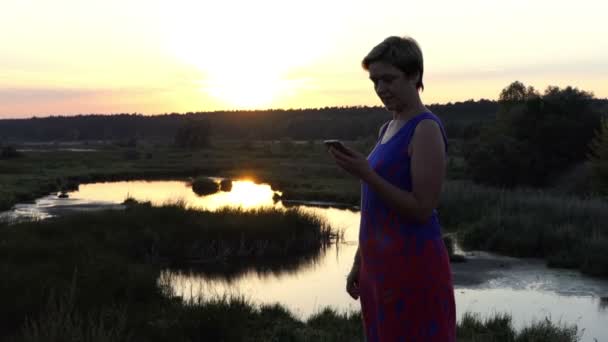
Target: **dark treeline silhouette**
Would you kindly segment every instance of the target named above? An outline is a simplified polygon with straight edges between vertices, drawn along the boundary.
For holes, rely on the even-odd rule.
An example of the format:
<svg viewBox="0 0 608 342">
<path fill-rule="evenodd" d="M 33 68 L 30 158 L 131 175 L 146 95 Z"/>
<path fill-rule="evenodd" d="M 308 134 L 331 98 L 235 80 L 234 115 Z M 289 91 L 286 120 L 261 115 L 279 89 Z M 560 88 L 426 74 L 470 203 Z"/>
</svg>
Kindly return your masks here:
<svg viewBox="0 0 608 342">
<path fill-rule="evenodd" d="M 523 186 L 545 187 L 559 181 L 566 171 L 588 160 L 592 141 L 599 131 L 602 118 L 607 113 L 606 101 L 594 99 L 593 94 L 573 87 L 560 88 L 550 86 L 542 93 L 520 82 L 514 82 L 503 90 L 500 95 L 497 119 L 481 128 L 478 135 L 466 140 L 464 154 L 468 167 L 468 171 L 476 182 L 508 187 Z M 598 154 L 603 141 L 598 137 L 596 141 Z"/>
<path fill-rule="evenodd" d="M 27 141 L 38 142 L 61 141 L 106 140 L 155 139 L 169 141 L 174 141 L 176 134 L 186 123 L 201 120 L 207 121 L 209 126 L 207 130 L 215 139 L 275 139 L 288 138 L 300 140 L 335 138 L 348 140 L 376 136 L 379 126 L 391 117 L 387 111 L 380 107 L 327 107 L 313 109 L 247 111 L 207 112 L 191 112 L 183 114 L 176 113 L 146 116 L 138 114 L 56 116 L 40 118 L 0 120 L 0 142 L 20 142 Z M 493 120 L 499 107 L 496 101 L 484 100 L 470 101 L 433 105 L 429 108 L 441 117 L 445 122 L 449 135 L 456 138 L 461 135 L 465 128 L 473 123 Z"/>
<path fill-rule="evenodd" d="M 598 133 L 594 138 L 591 144 L 591 149 L 589 157 L 594 177 L 594 182 L 593 186 L 597 189 L 597 191 L 604 194 L 608 194 L 608 118 L 605 118 Z"/>
<path fill-rule="evenodd" d="M 276 139 L 289 138 L 297 140 L 304 140 L 333 138 L 349 140 L 361 138 L 376 137 L 380 125 L 392 117 L 383 107 L 327 107 L 312 109 L 247 111 L 203 112 L 176 113 L 156 115 L 128 114 L 99 115 L 55 116 L 40 118 L 0 120 L 0 143 L 103 140 L 110 141 L 130 141 L 134 139 L 148 139 L 175 142 L 177 132 L 189 123 L 204 120 L 207 133 L 217 139 Z M 436 104 L 427 106 L 443 120 L 450 138 L 462 138 L 472 134 L 476 136 L 482 124 L 494 121 L 499 110 L 499 102 L 483 99 L 443 104 Z M 608 108 L 608 100 L 594 99 L 594 107 Z"/>
</svg>

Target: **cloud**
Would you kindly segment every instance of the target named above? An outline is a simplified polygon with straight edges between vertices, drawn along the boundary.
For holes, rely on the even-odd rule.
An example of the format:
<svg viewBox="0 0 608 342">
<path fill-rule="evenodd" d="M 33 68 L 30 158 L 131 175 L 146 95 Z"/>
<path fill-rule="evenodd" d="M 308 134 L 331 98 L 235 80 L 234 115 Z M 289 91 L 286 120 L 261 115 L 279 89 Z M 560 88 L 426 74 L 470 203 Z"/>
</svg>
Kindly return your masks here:
<svg viewBox="0 0 608 342">
<path fill-rule="evenodd" d="M 477 67 L 455 68 L 445 68 L 442 70 L 425 70 L 425 72 L 431 79 L 438 80 L 454 80 L 473 79 L 478 80 L 501 79 L 528 77 L 548 77 L 569 79 L 573 77 L 595 78 L 600 75 L 608 76 L 608 64 L 604 62 L 606 59 L 596 58 L 590 58 L 577 61 L 563 62 L 558 61 L 554 62 L 543 61 L 523 63 L 518 65 L 500 65 L 490 66 L 486 65 Z"/>
<path fill-rule="evenodd" d="M 94 97 L 108 92 L 105 90 L 59 89 L 44 88 L 0 88 L 0 102 L 4 105 L 15 104 L 19 104 L 25 101 L 44 102 L 52 102 L 69 100 L 87 97 Z"/>
<path fill-rule="evenodd" d="M 109 113 L 142 111 L 157 107 L 163 103 L 158 101 L 167 91 L 163 89 L 135 89 L 131 88 L 121 89 L 68 89 L 39 87 L 35 88 L 0 88 L 0 118 L 25 117 L 33 115 L 66 115 L 82 113 Z"/>
</svg>

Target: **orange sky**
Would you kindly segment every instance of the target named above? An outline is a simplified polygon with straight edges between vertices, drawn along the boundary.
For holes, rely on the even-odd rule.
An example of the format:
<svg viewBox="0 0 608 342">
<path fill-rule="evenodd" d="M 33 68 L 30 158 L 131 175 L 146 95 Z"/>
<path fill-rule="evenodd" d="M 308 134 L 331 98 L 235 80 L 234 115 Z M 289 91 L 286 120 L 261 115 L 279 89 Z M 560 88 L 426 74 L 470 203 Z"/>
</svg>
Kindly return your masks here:
<svg viewBox="0 0 608 342">
<path fill-rule="evenodd" d="M 137 112 L 146 114 L 248 108 L 291 108 L 360 105 L 379 105 L 366 74 L 360 67 L 361 58 L 376 44 L 389 35 L 411 35 L 419 41 L 425 56 L 425 88 L 423 99 L 427 104 L 470 99 L 496 98 L 501 89 L 516 79 L 542 90 L 548 85 L 571 86 L 594 92 L 597 97 L 608 98 L 608 26 L 604 23 L 608 5 L 602 1 L 529 1 L 517 0 L 501 3 L 477 0 L 449 1 L 416 1 L 362 0 L 256 1 L 133 0 L 129 1 L 35 0 L 3 0 L 0 4 L 0 92 L 0 118 L 68 114 Z"/>
</svg>

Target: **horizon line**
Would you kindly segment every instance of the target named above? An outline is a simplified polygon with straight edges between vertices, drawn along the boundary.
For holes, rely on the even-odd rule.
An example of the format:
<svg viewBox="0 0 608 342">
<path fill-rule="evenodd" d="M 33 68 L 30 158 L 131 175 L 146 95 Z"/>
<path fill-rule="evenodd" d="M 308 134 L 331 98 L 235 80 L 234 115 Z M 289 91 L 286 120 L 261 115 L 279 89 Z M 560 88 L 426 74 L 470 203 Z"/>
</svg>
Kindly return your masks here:
<svg viewBox="0 0 608 342">
<path fill-rule="evenodd" d="M 313 110 L 328 109 L 340 109 L 363 108 L 385 108 L 381 105 L 336 105 L 332 106 L 313 107 L 293 108 L 287 108 L 281 107 L 258 109 L 224 109 L 207 111 L 203 110 L 179 112 L 150 113 L 136 112 L 125 112 L 97 113 L 93 112 L 87 113 L 59 114 L 32 114 L 28 116 L 5 117 L 0 114 L 0 120 L 25 120 L 51 118 L 60 118 L 80 116 L 103 116 L 126 115 L 152 116 L 171 115 L 206 114 L 226 113 L 249 112 L 291 111 Z M 433 106 L 452 105 L 470 102 L 480 102 L 484 101 L 493 102 L 498 102 L 501 100 L 495 99 L 481 98 L 477 99 L 469 98 L 470 99 L 455 101 L 450 101 L 442 103 L 431 103 L 425 106 Z M 608 101 L 608 97 L 604 98 L 595 98 L 592 100 L 601 101 Z"/>
</svg>

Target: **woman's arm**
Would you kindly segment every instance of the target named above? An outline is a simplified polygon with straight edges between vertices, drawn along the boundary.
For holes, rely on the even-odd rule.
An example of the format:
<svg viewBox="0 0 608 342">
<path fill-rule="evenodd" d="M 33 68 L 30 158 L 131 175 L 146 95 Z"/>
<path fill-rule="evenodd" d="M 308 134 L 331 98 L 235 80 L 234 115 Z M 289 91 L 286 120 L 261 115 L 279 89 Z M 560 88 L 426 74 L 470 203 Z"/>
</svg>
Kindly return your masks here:
<svg viewBox="0 0 608 342">
<path fill-rule="evenodd" d="M 441 189 L 446 170 L 445 144 L 441 130 L 436 122 L 432 120 L 422 120 L 417 126 L 411 141 L 411 162 L 412 192 L 405 191 L 387 181 L 372 169 L 364 156 L 357 152 L 349 149 L 350 156 L 330 148 L 338 164 L 347 171 L 365 182 L 391 207 L 402 215 L 413 219 L 421 223 L 427 222 L 431 215 L 433 210 L 438 206 Z"/>
</svg>

